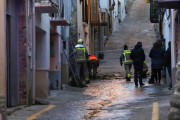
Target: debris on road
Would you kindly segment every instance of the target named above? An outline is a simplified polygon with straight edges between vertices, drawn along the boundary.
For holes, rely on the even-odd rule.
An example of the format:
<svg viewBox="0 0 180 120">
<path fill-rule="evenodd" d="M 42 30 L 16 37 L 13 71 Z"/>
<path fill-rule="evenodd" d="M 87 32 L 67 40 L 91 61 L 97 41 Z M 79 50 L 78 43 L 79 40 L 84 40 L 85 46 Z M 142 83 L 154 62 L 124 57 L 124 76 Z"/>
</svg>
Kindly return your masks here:
<svg viewBox="0 0 180 120">
<path fill-rule="evenodd" d="M 112 74 L 114 75 L 97 75 L 97 78 L 100 79 L 124 79 L 125 77 L 125 75 L 124 74 L 116 73 Z"/>
<path fill-rule="evenodd" d="M 49 102 L 44 100 L 45 99 L 35 98 L 35 102 L 36 104 L 45 105 L 49 105 Z"/>
</svg>

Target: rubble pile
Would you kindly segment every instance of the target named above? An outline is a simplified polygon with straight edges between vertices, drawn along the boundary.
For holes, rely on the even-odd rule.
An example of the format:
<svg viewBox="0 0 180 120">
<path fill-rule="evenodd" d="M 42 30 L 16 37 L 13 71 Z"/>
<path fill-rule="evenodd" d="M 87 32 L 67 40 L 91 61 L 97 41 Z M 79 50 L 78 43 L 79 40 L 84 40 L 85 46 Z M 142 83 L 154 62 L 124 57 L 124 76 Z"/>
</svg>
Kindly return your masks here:
<svg viewBox="0 0 180 120">
<path fill-rule="evenodd" d="M 115 79 L 124 79 L 126 76 L 124 74 L 116 73 L 112 74 L 114 75 L 99 75 L 101 74 L 97 75 L 98 80 L 99 79 L 108 79 L 106 80 Z"/>
</svg>

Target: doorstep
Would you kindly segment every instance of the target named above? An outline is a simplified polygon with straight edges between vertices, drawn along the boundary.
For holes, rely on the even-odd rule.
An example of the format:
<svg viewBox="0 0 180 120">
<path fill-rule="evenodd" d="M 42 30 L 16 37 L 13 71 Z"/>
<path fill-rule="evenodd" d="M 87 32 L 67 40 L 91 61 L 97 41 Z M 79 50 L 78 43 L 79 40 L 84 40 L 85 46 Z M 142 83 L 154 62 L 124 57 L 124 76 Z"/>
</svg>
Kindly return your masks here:
<svg viewBox="0 0 180 120">
<path fill-rule="evenodd" d="M 21 106 L 11 107 L 7 108 L 7 115 L 9 115 L 14 112 L 18 110 L 20 110 L 26 107 L 26 105 Z"/>
</svg>

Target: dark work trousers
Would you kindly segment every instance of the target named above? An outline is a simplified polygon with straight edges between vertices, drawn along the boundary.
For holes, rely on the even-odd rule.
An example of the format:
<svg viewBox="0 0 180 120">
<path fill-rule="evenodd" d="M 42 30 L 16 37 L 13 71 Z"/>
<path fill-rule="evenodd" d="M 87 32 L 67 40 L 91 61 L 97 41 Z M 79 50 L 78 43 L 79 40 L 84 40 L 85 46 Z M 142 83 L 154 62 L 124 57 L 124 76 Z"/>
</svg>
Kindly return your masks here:
<svg viewBox="0 0 180 120">
<path fill-rule="evenodd" d="M 167 66 L 168 71 L 170 78 L 170 88 L 172 88 L 172 84 L 171 71 L 171 64 Z"/>
<path fill-rule="evenodd" d="M 161 80 L 161 69 L 153 69 L 154 75 L 154 77 L 156 81 L 157 84 L 158 80 L 159 77 L 159 84 Z M 156 77 L 158 76 L 158 78 Z M 158 75 L 157 75 L 157 74 L 158 74 Z"/>
<path fill-rule="evenodd" d="M 143 68 L 143 62 L 134 62 L 134 70 L 135 68 L 134 74 L 134 78 L 135 84 L 138 84 L 138 72 L 139 74 L 139 83 L 142 84 L 142 80 Z"/>
<path fill-rule="evenodd" d="M 89 77 L 95 79 L 97 74 L 97 72 L 98 62 L 96 60 L 92 60 L 90 61 L 89 61 L 88 65 Z M 93 73 L 92 71 L 93 69 Z"/>
<path fill-rule="evenodd" d="M 152 70 L 151 68 L 151 81 L 154 82 L 154 70 L 151 66 Z"/>
</svg>

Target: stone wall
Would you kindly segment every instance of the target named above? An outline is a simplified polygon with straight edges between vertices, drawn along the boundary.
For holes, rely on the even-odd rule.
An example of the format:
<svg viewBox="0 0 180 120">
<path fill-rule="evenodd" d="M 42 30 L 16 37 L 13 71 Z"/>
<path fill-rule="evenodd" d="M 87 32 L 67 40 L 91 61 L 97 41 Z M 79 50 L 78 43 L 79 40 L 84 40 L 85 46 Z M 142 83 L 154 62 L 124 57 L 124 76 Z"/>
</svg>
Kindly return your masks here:
<svg viewBox="0 0 180 120">
<path fill-rule="evenodd" d="M 168 116 L 168 120 L 179 120 L 180 118 L 180 65 L 179 63 L 179 67 L 176 74 L 176 83 L 174 87 L 174 93 L 171 97 L 170 103 L 171 105 L 171 109 Z"/>
<path fill-rule="evenodd" d="M 0 95 L 0 107 L 2 112 L 6 112 L 6 96 L 4 95 Z"/>
<path fill-rule="evenodd" d="M 19 0 L 22 2 L 20 2 L 21 4 L 19 10 L 19 94 L 20 104 L 22 105 L 26 104 L 26 97 L 27 99 L 26 90 L 26 70 L 27 66 L 26 59 L 26 16 L 25 1 L 23 0 Z"/>
</svg>

